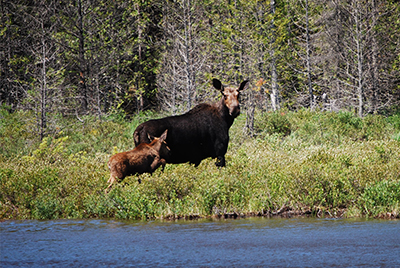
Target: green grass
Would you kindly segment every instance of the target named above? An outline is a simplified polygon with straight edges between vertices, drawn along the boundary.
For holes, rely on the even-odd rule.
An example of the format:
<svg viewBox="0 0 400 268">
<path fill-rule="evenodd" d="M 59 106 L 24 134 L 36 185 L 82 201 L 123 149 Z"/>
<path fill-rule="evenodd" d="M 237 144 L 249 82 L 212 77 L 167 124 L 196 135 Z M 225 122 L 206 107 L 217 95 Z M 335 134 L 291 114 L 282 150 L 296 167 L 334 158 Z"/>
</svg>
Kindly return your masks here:
<svg viewBox="0 0 400 268">
<path fill-rule="evenodd" d="M 127 121 L 120 117 L 109 117 L 100 121 L 93 117 L 87 117 L 84 124 L 72 119 L 59 119 L 58 127 L 53 134 L 40 142 L 35 135 L 32 115 L 27 112 L 10 113 L 0 110 L 0 219 L 114 218 L 119 219 L 137 219 L 253 215 L 276 215 L 283 211 L 299 214 L 334 217 L 368 217 L 399 218 L 400 190 L 400 117 L 396 115 L 386 117 L 375 115 L 361 119 L 348 112 L 332 113 L 312 112 L 306 109 L 295 112 L 281 111 L 274 113 L 258 113 L 255 119 L 255 138 L 246 137 L 244 133 L 245 118 L 242 114 L 235 122 L 230 131 L 231 140 L 227 155 L 227 166 L 221 169 L 217 168 L 213 159 L 206 159 L 196 168 L 190 164 L 167 165 L 164 171 L 158 170 L 151 176 L 147 174 L 141 175 L 142 184 L 137 184 L 137 177 L 128 177 L 120 185 L 115 185 L 108 195 L 104 194 L 109 174 L 106 164 L 112 154 L 134 148 L 132 134 L 138 124 L 151 118 L 162 116 L 153 113 L 141 114 Z"/>
</svg>

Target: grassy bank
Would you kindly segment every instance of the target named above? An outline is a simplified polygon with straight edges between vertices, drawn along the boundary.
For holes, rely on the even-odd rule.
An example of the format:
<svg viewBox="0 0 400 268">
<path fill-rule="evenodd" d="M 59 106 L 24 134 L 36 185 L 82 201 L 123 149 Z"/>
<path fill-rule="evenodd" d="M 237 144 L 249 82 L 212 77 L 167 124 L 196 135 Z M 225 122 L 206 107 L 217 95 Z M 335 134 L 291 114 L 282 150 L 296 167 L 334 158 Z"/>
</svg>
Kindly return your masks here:
<svg viewBox="0 0 400 268">
<path fill-rule="evenodd" d="M 198 168 L 188 164 L 167 165 L 163 173 L 159 169 L 151 176 L 145 174 L 141 176 L 142 184 L 137 184 L 137 177 L 128 177 L 107 195 L 103 194 L 109 175 L 106 164 L 112 154 L 133 148 L 132 132 L 140 122 L 160 115 L 142 114 L 128 121 L 120 117 L 109 117 L 102 121 L 89 117 L 82 123 L 74 119 L 59 119 L 54 132 L 41 142 L 36 137 L 32 114 L 25 112 L 9 113 L 1 109 L 0 148 L 0 219 L 106 218 L 129 219 L 253 215 L 279 215 L 302 214 L 333 217 L 369 217 L 400 218 L 400 115 L 386 117 L 375 115 L 360 119 L 349 113 L 326 113 L 304 110 L 297 112 L 257 113 L 255 123 L 255 137 L 249 138 L 244 133 L 245 118 L 242 114 L 235 122 L 230 132 L 231 140 L 227 155 L 227 167 L 222 169 L 216 168 L 212 159 L 204 160 Z"/>
</svg>

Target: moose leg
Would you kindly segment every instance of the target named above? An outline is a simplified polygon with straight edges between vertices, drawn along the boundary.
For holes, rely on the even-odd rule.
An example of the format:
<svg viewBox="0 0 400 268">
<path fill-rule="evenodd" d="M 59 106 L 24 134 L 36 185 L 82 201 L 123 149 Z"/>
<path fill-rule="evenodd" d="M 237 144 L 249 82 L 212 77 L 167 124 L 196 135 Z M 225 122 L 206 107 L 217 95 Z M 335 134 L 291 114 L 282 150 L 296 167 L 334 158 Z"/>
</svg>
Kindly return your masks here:
<svg viewBox="0 0 400 268">
<path fill-rule="evenodd" d="M 217 156 L 217 160 L 215 164 L 217 167 L 225 167 L 225 156 L 223 155 L 221 156 Z"/>
<path fill-rule="evenodd" d="M 216 141 L 215 145 L 214 145 L 217 158 L 217 160 L 215 164 L 218 167 L 225 167 L 226 163 L 225 159 L 225 155 L 227 151 L 229 139 L 229 137 L 227 134 L 226 137 L 224 139 L 218 140 Z"/>
</svg>

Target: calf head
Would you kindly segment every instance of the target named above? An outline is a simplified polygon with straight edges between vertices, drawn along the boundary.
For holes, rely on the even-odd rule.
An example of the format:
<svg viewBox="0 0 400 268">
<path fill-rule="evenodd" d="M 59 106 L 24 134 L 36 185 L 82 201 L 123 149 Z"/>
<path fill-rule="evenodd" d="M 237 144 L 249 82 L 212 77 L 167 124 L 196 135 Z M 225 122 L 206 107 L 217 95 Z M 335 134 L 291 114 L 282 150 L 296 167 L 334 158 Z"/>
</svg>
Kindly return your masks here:
<svg viewBox="0 0 400 268">
<path fill-rule="evenodd" d="M 160 157 L 161 158 L 165 159 L 166 157 L 167 159 L 170 154 L 170 149 L 165 141 L 167 137 L 167 135 L 168 129 L 166 129 L 162 135 L 158 138 L 159 137 L 154 137 L 149 134 L 148 133 L 148 137 L 151 142 L 149 145 L 155 150 L 159 153 Z"/>
<path fill-rule="evenodd" d="M 223 86 L 221 82 L 217 79 L 213 79 L 213 86 L 223 94 L 224 101 L 224 105 L 228 108 L 229 114 L 231 116 L 234 118 L 238 116 L 240 113 L 239 98 L 240 92 L 248 87 L 248 82 L 247 80 L 242 82 L 238 88 L 226 87 Z"/>
</svg>

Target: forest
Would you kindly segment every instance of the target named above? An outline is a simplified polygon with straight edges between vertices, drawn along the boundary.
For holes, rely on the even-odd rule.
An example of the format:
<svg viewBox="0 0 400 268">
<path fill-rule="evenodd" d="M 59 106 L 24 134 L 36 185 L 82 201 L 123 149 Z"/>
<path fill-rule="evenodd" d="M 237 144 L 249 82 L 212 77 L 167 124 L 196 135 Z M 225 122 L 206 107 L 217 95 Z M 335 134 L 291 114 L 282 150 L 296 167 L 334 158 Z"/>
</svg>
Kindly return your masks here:
<svg viewBox="0 0 400 268">
<path fill-rule="evenodd" d="M 84 115 L 93 115 L 100 118 L 117 111 L 129 116 L 148 110 L 164 111 L 170 114 L 177 114 L 188 110 L 198 103 L 216 99 L 219 94 L 210 86 L 213 76 L 228 84 L 237 84 L 246 79 L 252 84 L 241 99 L 249 121 L 248 127 L 252 130 L 254 110 L 273 111 L 285 108 L 292 111 L 305 108 L 335 111 L 348 110 L 362 117 L 368 114 L 392 114 L 400 103 L 400 2 L 392 0 L 275 0 L 270 1 L 248 0 L 176 0 L 172 1 L 148 0 L 114 1 L 94 0 L 55 1 L 51 0 L 27 1 L 3 1 L 1 5 L 0 42 L 0 103 L 10 111 L 29 110 L 34 112 L 37 120 L 36 131 L 41 139 L 54 131 L 59 117 L 75 117 L 80 121 Z"/>
</svg>

